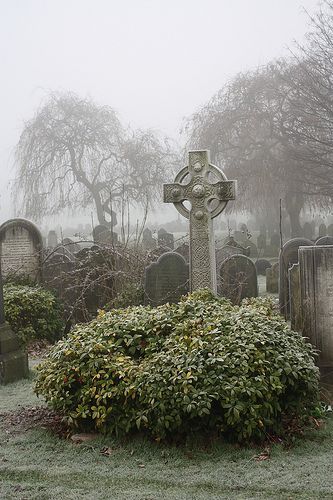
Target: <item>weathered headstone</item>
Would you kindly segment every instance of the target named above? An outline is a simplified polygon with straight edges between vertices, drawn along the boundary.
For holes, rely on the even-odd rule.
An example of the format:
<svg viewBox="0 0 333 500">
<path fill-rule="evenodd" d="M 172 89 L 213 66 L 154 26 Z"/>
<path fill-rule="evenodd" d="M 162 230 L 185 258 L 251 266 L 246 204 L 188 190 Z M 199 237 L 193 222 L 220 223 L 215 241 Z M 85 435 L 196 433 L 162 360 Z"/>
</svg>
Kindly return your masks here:
<svg viewBox="0 0 333 500">
<path fill-rule="evenodd" d="M 168 232 L 163 228 L 162 228 L 158 230 L 158 245 L 163 247 L 163 246 L 168 248 L 172 250 L 174 249 L 174 236 L 173 234 Z"/>
<path fill-rule="evenodd" d="M 93 228 L 93 239 L 96 244 L 112 245 L 118 242 L 118 237 L 117 233 L 113 232 L 109 227 L 101 225 L 98 225 Z"/>
<path fill-rule="evenodd" d="M 333 237 L 331 236 L 324 236 L 320 238 L 315 242 L 315 246 L 324 246 L 333 245 Z"/>
<path fill-rule="evenodd" d="M 58 244 L 58 239 L 56 231 L 52 230 L 50 230 L 48 234 L 48 238 L 47 245 L 49 248 L 55 248 Z"/>
<path fill-rule="evenodd" d="M 303 319 L 301 303 L 301 296 L 300 273 L 300 269 L 299 262 L 291 266 L 288 271 L 289 290 L 290 304 L 290 318 L 291 326 L 292 330 L 296 331 L 301 332 L 303 327 Z"/>
<path fill-rule="evenodd" d="M 270 268 L 266 269 L 266 291 L 269 293 L 278 293 L 279 277 L 279 262 L 277 262 Z"/>
<path fill-rule="evenodd" d="M 303 325 L 303 333 L 319 351 L 319 358 L 318 363 L 323 375 L 330 375 L 332 379 L 333 361 L 333 246 L 312 246 L 299 249 L 300 274 L 301 288 L 301 301 L 304 320 Z"/>
<path fill-rule="evenodd" d="M 266 259 L 261 259 L 263 258 L 256 260 L 255 264 L 256 270 L 258 275 L 262 275 L 264 276 L 266 275 L 266 271 L 267 269 L 272 267 L 271 263 Z"/>
<path fill-rule="evenodd" d="M 234 255 L 245 255 L 244 249 L 240 246 L 240 245 L 236 247 L 230 245 L 226 245 L 224 246 L 216 249 L 216 260 L 217 272 L 219 272 L 219 270 L 223 261 L 224 261 L 228 258 Z"/>
<path fill-rule="evenodd" d="M 157 261 L 149 265 L 145 270 L 144 288 L 145 296 L 145 304 L 150 304 L 154 306 L 169 302 L 171 303 L 179 301 L 180 297 L 189 292 L 189 266 L 181 255 L 175 252 L 166 252 Z"/>
<path fill-rule="evenodd" d="M 77 242 L 75 242 L 70 238 L 64 238 L 62 242 L 62 245 L 67 248 L 73 254 L 74 254 L 80 251 L 81 247 L 80 246 Z"/>
<path fill-rule="evenodd" d="M 288 320 L 290 315 L 289 292 L 288 270 L 292 265 L 298 262 L 298 250 L 300 246 L 309 246 L 313 245 L 313 241 L 303 238 L 293 238 L 285 243 L 280 253 L 279 258 L 279 301 L 280 311 L 283 316 Z"/>
<path fill-rule="evenodd" d="M 33 280 L 38 280 L 41 276 L 41 268 L 43 244 L 41 234 L 35 225 L 31 222 L 24 219 L 12 219 L 7 221 L 0 226 L 0 248 L 2 275 L 5 277 L 12 274 L 28 276 Z"/>
<path fill-rule="evenodd" d="M 154 237 L 153 239 L 153 234 L 151 230 L 149 228 L 145 228 L 143 231 L 142 236 L 142 241 L 143 249 L 147 251 L 151 250 L 156 248 L 157 244 L 157 243 Z"/>
<path fill-rule="evenodd" d="M 1 271 L 1 266 L 0 268 L 0 385 L 12 382 L 28 376 L 28 357 L 26 352 L 21 347 L 17 336 L 13 332 L 9 324 L 5 322 L 5 316 L 3 294 L 3 289 Z"/>
<path fill-rule="evenodd" d="M 189 244 L 185 242 L 180 245 L 174 250 L 177 254 L 178 253 L 183 256 L 187 263 L 189 262 Z"/>
<path fill-rule="evenodd" d="M 190 251 L 190 291 L 206 287 L 216 293 L 216 277 L 215 244 L 212 225 L 212 219 L 223 211 L 228 201 L 235 198 L 235 181 L 228 181 L 222 171 L 209 162 L 209 151 L 189 151 L 189 164 L 178 173 L 173 184 L 164 184 L 164 202 L 174 203 L 175 207 L 182 215 L 190 220 L 190 233 L 189 237 Z M 191 202 L 191 210 L 187 209 L 183 203 L 187 200 Z M 216 179 L 214 183 L 211 178 Z"/>
<path fill-rule="evenodd" d="M 220 278 L 218 286 L 219 295 L 229 298 L 234 304 L 239 304 L 243 298 L 252 297 L 258 297 L 258 286 L 256 269 L 254 263 L 247 257 L 243 255 L 236 255 L 228 258 L 222 262 L 220 269 Z"/>
</svg>

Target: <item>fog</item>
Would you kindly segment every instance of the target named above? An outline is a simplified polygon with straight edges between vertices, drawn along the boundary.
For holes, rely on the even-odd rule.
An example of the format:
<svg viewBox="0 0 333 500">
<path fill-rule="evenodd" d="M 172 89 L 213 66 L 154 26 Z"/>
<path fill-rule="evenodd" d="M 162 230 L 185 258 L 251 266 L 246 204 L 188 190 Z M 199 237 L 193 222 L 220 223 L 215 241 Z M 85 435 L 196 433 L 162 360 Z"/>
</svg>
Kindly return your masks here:
<svg viewBox="0 0 333 500">
<path fill-rule="evenodd" d="M 71 90 L 84 97 L 89 96 L 99 103 L 109 105 L 117 111 L 122 121 L 136 127 L 147 127 L 160 130 L 177 139 L 183 118 L 188 116 L 209 99 L 229 79 L 237 73 L 263 64 L 276 57 L 286 56 L 294 40 L 302 41 L 308 26 L 308 18 L 303 9 L 312 14 L 317 8 L 318 0 L 154 0 L 70 0 L 1 0 L 0 35 L 1 70 L 0 90 L 2 119 L 0 127 L 1 221 L 14 215 L 9 196 L 10 180 L 14 178 L 13 153 L 25 121 L 31 118 L 44 97 L 52 90 Z"/>
</svg>

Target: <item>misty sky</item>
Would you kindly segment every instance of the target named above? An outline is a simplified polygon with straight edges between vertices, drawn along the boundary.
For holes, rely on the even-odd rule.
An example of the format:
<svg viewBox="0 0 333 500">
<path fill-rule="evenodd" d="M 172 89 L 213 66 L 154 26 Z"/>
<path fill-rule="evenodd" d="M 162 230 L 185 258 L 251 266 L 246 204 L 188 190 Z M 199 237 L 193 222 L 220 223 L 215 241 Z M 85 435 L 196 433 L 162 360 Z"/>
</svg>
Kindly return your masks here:
<svg viewBox="0 0 333 500">
<path fill-rule="evenodd" d="M 292 46 L 294 38 L 302 42 L 309 21 L 303 11 L 303 7 L 311 14 L 317 10 L 318 0 L 0 0 L 0 55 L 1 69 L 0 90 L 1 110 L 0 133 L 0 170 L 1 174 L 0 195 L 0 222 L 13 215 L 8 196 L 8 180 L 14 177 L 13 164 L 13 152 L 25 120 L 31 118 L 43 98 L 51 90 L 71 90 L 84 97 L 89 96 L 101 104 L 106 104 L 116 109 L 122 122 L 136 127 L 155 128 L 176 138 L 183 119 L 203 104 L 230 78 L 237 72 L 255 67 L 277 57 L 288 54 L 287 46 Z"/>
</svg>

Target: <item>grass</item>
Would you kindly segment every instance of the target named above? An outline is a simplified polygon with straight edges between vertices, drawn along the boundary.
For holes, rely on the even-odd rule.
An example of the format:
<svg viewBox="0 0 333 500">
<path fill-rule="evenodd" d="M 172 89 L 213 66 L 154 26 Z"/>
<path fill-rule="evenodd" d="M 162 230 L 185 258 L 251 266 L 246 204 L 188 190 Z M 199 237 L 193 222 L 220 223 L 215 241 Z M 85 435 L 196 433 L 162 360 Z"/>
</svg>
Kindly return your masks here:
<svg viewBox="0 0 333 500">
<path fill-rule="evenodd" d="M 31 379 L 0 387 L 1 414 L 0 421 L 0 499 L 124 499 L 128 500 L 183 499 L 317 499 L 333 498 L 333 419 L 329 418 L 322 429 L 309 433 L 305 439 L 297 442 L 292 448 L 287 449 L 280 445 L 273 445 L 269 460 L 259 461 L 255 459 L 263 450 L 251 448 L 241 448 L 220 442 L 207 443 L 199 441 L 178 447 L 155 443 L 141 437 L 122 440 L 109 437 L 99 437 L 93 441 L 78 445 L 69 440 L 61 439 L 40 425 L 30 429 L 10 423 L 3 412 L 17 411 L 21 407 L 44 405 L 33 393 Z M 100 451 L 106 448 L 109 455 L 103 455 Z"/>
</svg>

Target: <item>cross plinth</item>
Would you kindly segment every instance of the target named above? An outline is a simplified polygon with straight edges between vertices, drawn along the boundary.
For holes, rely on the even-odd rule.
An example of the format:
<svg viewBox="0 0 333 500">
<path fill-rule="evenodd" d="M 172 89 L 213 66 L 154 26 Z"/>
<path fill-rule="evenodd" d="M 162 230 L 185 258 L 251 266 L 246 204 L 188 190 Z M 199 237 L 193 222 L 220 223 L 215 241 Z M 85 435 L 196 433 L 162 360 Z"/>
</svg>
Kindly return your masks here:
<svg viewBox="0 0 333 500">
<path fill-rule="evenodd" d="M 164 202 L 174 204 L 176 208 L 182 215 L 190 220 L 190 235 L 189 239 L 190 251 L 190 291 L 206 287 L 216 293 L 216 278 L 215 245 L 212 223 L 212 219 L 221 213 L 225 208 L 228 201 L 235 199 L 236 181 L 228 181 L 224 173 L 217 167 L 210 164 L 209 151 L 190 151 L 188 166 L 184 167 L 176 176 L 174 184 L 164 184 Z M 192 204 L 190 210 L 184 205 L 185 200 Z"/>
</svg>

